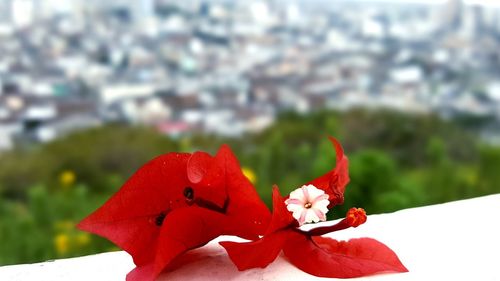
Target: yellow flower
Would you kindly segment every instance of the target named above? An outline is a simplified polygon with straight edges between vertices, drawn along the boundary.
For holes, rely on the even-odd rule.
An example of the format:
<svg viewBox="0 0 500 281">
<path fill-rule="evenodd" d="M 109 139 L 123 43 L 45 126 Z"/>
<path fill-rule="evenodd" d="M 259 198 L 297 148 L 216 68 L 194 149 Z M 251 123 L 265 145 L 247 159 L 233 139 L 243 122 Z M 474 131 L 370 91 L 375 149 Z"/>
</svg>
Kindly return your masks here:
<svg viewBox="0 0 500 281">
<path fill-rule="evenodd" d="M 255 173 L 252 169 L 247 167 L 243 167 L 242 170 L 243 173 L 252 184 L 255 184 L 257 180 L 256 174 Z"/>
<path fill-rule="evenodd" d="M 62 256 L 68 253 L 69 249 L 69 238 L 67 234 L 61 233 L 59 234 L 57 234 L 54 238 L 54 246 L 56 251 L 59 256 Z"/>
<path fill-rule="evenodd" d="M 91 240 L 90 234 L 82 232 L 76 235 L 76 243 L 79 247 L 83 247 L 89 244 Z"/>
<path fill-rule="evenodd" d="M 76 180 L 76 176 L 74 172 L 70 170 L 64 170 L 59 176 L 59 181 L 62 186 L 67 187 L 68 187 L 74 184 Z"/>
</svg>

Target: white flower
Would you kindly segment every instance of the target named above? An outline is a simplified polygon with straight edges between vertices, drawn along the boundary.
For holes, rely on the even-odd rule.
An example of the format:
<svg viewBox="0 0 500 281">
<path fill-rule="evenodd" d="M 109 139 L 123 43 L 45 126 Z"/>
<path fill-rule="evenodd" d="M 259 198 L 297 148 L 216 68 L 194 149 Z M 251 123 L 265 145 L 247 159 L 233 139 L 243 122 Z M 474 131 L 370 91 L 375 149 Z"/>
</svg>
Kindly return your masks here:
<svg viewBox="0 0 500 281">
<path fill-rule="evenodd" d="M 291 192 L 289 198 L 285 201 L 288 211 L 292 212 L 294 218 L 299 222 L 299 226 L 305 223 L 324 221 L 326 220 L 326 214 L 328 211 L 329 199 L 328 201 L 329 196 L 322 190 L 317 188 L 313 185 L 305 185 Z"/>
</svg>

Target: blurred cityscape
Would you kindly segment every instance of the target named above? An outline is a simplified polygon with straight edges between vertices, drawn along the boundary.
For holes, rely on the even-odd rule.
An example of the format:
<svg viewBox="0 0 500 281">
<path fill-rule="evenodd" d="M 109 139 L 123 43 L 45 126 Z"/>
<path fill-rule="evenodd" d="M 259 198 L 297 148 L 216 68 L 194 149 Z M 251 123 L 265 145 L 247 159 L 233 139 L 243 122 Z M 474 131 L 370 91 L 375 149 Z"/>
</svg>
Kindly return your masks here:
<svg viewBox="0 0 500 281">
<path fill-rule="evenodd" d="M 487 120 L 480 133 L 485 141 L 500 143 L 500 9 L 490 6 L 466 4 L 459 0 L 444 1 L 432 4 L 420 4 L 374 1 L 268 1 L 76 0 L 68 1 L 46 0 L 1 0 L 0 5 L 0 150 L 8 150 L 18 143 L 46 142 L 75 130 L 93 127 L 112 122 L 147 125 L 156 128 L 159 132 L 172 136 L 201 132 L 225 136 L 238 136 L 247 132 L 258 132 L 271 125 L 279 112 L 292 110 L 303 114 L 323 108 L 343 110 L 355 107 L 388 108 L 416 114 L 434 112 L 445 118 L 463 116 Z"/>
</svg>

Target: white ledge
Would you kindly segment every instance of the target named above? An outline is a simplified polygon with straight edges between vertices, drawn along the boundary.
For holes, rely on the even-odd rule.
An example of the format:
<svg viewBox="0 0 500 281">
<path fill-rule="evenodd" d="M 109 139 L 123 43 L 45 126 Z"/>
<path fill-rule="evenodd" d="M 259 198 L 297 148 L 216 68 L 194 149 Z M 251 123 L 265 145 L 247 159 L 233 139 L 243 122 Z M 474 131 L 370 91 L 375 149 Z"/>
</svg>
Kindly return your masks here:
<svg viewBox="0 0 500 281">
<path fill-rule="evenodd" d="M 401 274 L 384 274 L 361 278 L 355 280 L 500 280 L 499 262 L 500 244 L 500 194 L 437 205 L 408 209 L 389 214 L 370 215 L 366 224 L 359 227 L 338 232 L 331 235 L 337 239 L 346 239 L 358 237 L 372 237 L 386 244 L 396 252 L 410 272 Z M 17 265 L 0 267 L 0 280 L 13 281 L 71 281 L 124 280 L 126 274 L 135 267 L 129 255 L 124 252 L 113 252 L 90 256 L 52 261 L 34 264 Z M 289 264 L 283 255 L 265 269 L 255 269 L 239 272 L 226 256 L 224 251 L 216 242 L 222 240 L 237 240 L 232 237 L 222 237 L 201 248 L 189 252 L 186 257 L 200 257 L 187 262 L 183 267 L 172 272 L 164 273 L 158 280 L 236 280 L 324 280 L 328 278 L 317 278 L 301 271 Z"/>
</svg>

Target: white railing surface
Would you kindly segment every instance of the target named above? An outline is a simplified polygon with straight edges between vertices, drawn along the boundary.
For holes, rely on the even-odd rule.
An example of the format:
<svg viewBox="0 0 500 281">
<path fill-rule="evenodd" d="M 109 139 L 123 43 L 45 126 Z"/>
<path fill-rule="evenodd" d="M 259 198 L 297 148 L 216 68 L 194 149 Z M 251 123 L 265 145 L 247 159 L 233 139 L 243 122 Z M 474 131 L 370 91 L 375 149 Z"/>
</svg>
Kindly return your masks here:
<svg viewBox="0 0 500 281">
<path fill-rule="evenodd" d="M 355 229 L 350 229 L 330 234 L 333 238 L 342 239 L 361 237 L 372 237 L 388 245 L 397 253 L 410 272 L 401 274 L 382 274 L 361 278 L 355 280 L 500 280 L 500 194 L 483 197 L 399 211 L 394 213 L 369 216 L 367 223 Z M 17 265 L 0 267 L 0 281 L 73 281 L 124 280 L 126 275 L 134 266 L 129 255 L 124 252 L 114 252 L 89 256 L 31 264 Z M 181 267 L 171 272 L 164 273 L 158 280 L 328 280 L 306 274 L 289 264 L 285 258 L 281 256 L 273 263 L 265 269 L 256 269 L 240 272 L 236 268 L 230 261 L 221 247 L 214 241 L 201 248 L 191 251 L 186 256 L 186 263 Z M 222 237 L 217 240 L 221 240 L 236 239 L 231 237 Z"/>
</svg>

